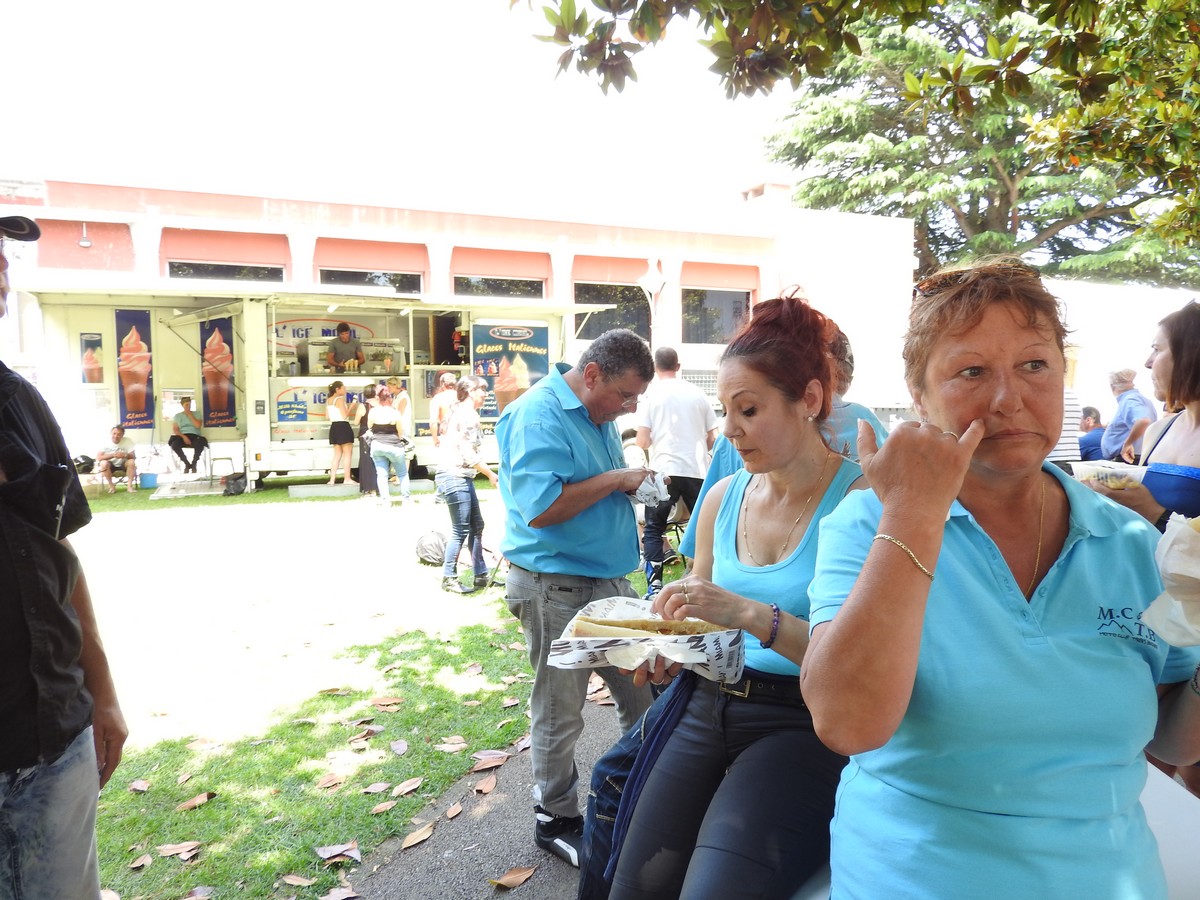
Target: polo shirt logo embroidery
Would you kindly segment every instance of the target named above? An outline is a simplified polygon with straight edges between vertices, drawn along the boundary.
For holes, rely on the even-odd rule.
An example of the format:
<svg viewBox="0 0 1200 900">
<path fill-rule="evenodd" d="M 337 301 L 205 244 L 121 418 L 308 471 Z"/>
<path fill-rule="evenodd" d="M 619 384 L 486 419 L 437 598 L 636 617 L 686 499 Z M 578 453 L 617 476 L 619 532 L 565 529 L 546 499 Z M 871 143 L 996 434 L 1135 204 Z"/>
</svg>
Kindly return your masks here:
<svg viewBox="0 0 1200 900">
<path fill-rule="evenodd" d="M 1098 618 L 1099 623 L 1098 630 L 1100 635 L 1128 640 L 1154 647 L 1158 647 L 1158 638 L 1155 632 L 1141 621 L 1141 612 L 1130 607 L 1118 608 L 1099 607 Z"/>
</svg>

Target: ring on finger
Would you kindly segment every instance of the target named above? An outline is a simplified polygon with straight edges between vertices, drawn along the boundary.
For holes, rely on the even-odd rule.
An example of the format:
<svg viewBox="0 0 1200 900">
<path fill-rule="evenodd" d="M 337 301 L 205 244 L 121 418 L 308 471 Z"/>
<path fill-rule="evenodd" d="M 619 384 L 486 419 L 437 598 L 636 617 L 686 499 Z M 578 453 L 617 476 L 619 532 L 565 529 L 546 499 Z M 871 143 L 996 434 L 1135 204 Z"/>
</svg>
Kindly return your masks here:
<svg viewBox="0 0 1200 900">
<path fill-rule="evenodd" d="M 683 592 L 685 597 L 685 601 L 690 603 L 690 597 L 689 592 L 688 585 L 685 580 L 682 584 Z"/>
</svg>

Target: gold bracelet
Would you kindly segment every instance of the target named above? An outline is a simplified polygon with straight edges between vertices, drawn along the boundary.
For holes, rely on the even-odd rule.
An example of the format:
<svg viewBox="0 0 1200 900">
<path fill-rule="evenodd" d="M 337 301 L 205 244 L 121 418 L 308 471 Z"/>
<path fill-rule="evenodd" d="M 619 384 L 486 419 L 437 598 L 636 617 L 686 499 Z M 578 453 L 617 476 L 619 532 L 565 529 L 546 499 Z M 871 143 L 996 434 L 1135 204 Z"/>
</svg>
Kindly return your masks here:
<svg viewBox="0 0 1200 900">
<path fill-rule="evenodd" d="M 873 541 L 881 540 L 885 540 L 895 545 L 904 551 L 921 572 L 928 576 L 931 581 L 934 579 L 934 574 L 921 563 L 917 557 L 909 547 L 901 541 L 893 536 L 883 533 L 879 533 L 874 536 Z"/>
</svg>

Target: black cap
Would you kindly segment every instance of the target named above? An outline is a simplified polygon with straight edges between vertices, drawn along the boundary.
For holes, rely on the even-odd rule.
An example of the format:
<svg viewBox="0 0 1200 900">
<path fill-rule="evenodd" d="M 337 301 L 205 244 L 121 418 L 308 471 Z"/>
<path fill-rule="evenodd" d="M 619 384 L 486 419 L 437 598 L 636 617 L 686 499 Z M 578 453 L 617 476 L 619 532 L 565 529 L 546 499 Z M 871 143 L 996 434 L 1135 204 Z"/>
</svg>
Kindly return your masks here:
<svg viewBox="0 0 1200 900">
<path fill-rule="evenodd" d="M 35 241 L 39 239 L 41 233 L 37 224 L 31 219 L 20 216 L 13 216 L 9 217 L 0 217 L 0 236 L 21 241 Z"/>
</svg>

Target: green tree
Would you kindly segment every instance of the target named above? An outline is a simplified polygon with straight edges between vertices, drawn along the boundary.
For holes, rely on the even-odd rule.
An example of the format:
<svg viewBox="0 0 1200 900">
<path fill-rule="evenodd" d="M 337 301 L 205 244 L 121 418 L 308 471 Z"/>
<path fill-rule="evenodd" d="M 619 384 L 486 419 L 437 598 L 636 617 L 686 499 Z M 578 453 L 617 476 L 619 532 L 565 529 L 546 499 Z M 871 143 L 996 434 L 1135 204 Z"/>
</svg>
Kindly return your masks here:
<svg viewBox="0 0 1200 900">
<path fill-rule="evenodd" d="M 964 55 L 934 69 L 910 69 L 904 98 L 932 114 L 968 115 L 984 104 L 999 109 L 1035 90 L 1035 74 L 1046 73 L 1064 96 L 1055 115 L 1026 123 L 1035 151 L 1072 169 L 1110 163 L 1131 179 L 1149 179 L 1170 197 L 1148 220 L 1160 236 L 1178 243 L 1200 238 L 1200 13 L 1194 0 L 992 0 L 986 4 L 997 22 L 1012 12 L 1026 12 L 1051 29 L 1045 43 L 1028 44 L 1016 36 L 982 35 L 986 59 L 969 65 Z M 698 18 L 729 97 L 769 90 L 781 79 L 798 86 L 807 77 L 822 76 L 843 56 L 860 53 L 860 37 L 869 20 L 929 28 L 943 8 L 942 0 L 590 0 L 543 0 L 552 33 L 543 37 L 564 47 L 559 69 L 571 66 L 597 77 L 603 89 L 620 88 L 635 75 L 633 56 L 664 37 L 673 19 Z"/>
<path fill-rule="evenodd" d="M 1034 72 L 1027 90 L 1003 104 L 978 104 L 956 114 L 945 108 L 912 107 L 910 69 L 933 71 L 954 65 L 959 56 L 968 65 L 979 65 L 987 57 L 987 38 L 1035 44 L 1048 40 L 1047 28 L 1021 13 L 996 22 L 974 2 L 950 0 L 923 28 L 865 20 L 860 29 L 861 53 L 840 55 L 822 75 L 806 78 L 785 130 L 771 140 L 775 157 L 797 167 L 802 172 L 795 199 L 800 206 L 912 217 L 915 223 L 919 268 L 924 273 L 958 257 L 992 253 L 1030 255 L 1059 273 L 1102 275 L 1166 284 L 1200 283 L 1194 252 L 1168 250 L 1161 240 L 1135 233 L 1134 210 L 1165 195 L 1164 189 L 1107 161 L 1071 170 L 1031 153 L 1024 123 L 1057 115 L 1065 96 L 1048 76 Z"/>
</svg>

